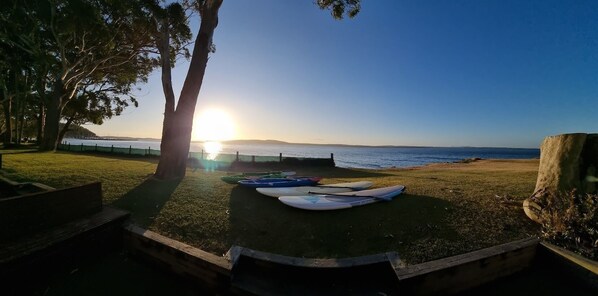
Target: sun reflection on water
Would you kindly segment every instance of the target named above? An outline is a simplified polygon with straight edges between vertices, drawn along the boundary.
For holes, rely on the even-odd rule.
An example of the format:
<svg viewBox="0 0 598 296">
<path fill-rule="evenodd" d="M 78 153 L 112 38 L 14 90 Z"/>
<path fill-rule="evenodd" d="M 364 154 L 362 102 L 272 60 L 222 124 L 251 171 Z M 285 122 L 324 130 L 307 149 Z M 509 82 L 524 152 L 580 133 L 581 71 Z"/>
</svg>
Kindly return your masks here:
<svg viewBox="0 0 598 296">
<path fill-rule="evenodd" d="M 203 142 L 204 151 L 207 153 L 206 159 L 209 160 L 215 160 L 216 158 L 222 150 L 222 145 L 220 142 L 214 141 Z"/>
</svg>

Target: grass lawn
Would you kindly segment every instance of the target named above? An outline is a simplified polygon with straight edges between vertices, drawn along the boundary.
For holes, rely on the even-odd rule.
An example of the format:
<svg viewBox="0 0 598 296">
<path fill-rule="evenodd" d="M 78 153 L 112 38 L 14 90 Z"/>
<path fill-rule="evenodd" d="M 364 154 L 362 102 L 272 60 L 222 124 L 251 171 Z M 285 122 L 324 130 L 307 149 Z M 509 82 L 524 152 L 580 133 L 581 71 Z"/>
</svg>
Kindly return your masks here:
<svg viewBox="0 0 598 296">
<path fill-rule="evenodd" d="M 406 169 L 371 170 L 332 168 L 294 168 L 300 175 L 316 175 L 324 177 L 323 183 L 334 183 L 371 179 L 375 187 L 402 184 L 407 186 L 407 193 L 390 202 L 382 202 L 352 209 L 326 212 L 314 212 L 295 209 L 284 205 L 274 198 L 261 195 L 254 190 L 224 183 L 219 178 L 226 172 L 218 171 L 188 171 L 186 178 L 179 182 L 160 182 L 147 179 L 156 168 L 157 160 L 85 155 L 61 152 L 49 153 L 26 152 L 3 155 L 2 175 L 17 181 L 34 181 L 58 188 L 73 186 L 95 181 L 103 182 L 104 202 L 131 211 L 136 224 L 219 255 L 224 254 L 233 244 L 269 252 L 302 257 L 349 257 L 396 250 L 406 263 L 412 264 L 462 253 L 539 234 L 539 227 L 525 217 L 521 206 L 522 201 L 533 192 L 539 160 L 483 160 L 470 163 L 438 164 Z"/>
</svg>

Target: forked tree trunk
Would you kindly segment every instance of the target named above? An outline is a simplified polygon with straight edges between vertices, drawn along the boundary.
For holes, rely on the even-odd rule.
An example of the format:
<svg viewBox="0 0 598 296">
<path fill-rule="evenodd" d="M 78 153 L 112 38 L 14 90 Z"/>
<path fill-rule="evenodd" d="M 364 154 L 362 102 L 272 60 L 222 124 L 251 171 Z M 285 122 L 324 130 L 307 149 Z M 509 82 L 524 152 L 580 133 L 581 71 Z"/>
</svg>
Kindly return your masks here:
<svg viewBox="0 0 598 296">
<path fill-rule="evenodd" d="M 185 176 L 190 145 L 195 107 L 204 76 L 209 54 L 212 49 L 212 39 L 214 31 L 218 23 L 218 12 L 223 0 L 206 0 L 200 11 L 201 19 L 200 29 L 196 39 L 189 69 L 181 92 L 176 110 L 173 111 L 173 103 L 170 99 L 171 88 L 170 79 L 170 72 L 166 73 L 168 77 L 163 74 L 162 79 L 166 99 L 160 157 L 159 163 L 154 176 L 159 179 L 179 179 Z M 168 37 L 168 32 L 165 30 L 163 39 Z M 162 64 L 163 72 L 166 64 Z"/>
<path fill-rule="evenodd" d="M 523 207 L 527 216 L 536 222 L 540 222 L 539 216 L 542 209 L 542 205 L 541 201 L 550 198 L 564 198 L 568 197 L 570 192 L 574 190 L 582 194 L 596 194 L 596 182 L 598 163 L 598 134 L 588 134 L 578 133 L 576 134 L 566 134 L 548 137 L 543 142 L 541 146 L 541 155 L 537 181 L 535 190 L 532 196 L 524 201 Z"/>
</svg>

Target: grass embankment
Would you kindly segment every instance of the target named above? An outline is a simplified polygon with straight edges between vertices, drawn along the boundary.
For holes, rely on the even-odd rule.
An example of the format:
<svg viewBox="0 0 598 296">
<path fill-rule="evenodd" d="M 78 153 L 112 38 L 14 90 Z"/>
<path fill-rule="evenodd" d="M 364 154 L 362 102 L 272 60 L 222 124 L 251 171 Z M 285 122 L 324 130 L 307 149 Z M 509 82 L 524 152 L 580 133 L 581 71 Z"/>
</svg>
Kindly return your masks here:
<svg viewBox="0 0 598 296">
<path fill-rule="evenodd" d="M 4 155 L 3 173 L 6 177 L 19 181 L 35 181 L 59 188 L 95 181 L 102 181 L 105 202 L 130 211 L 137 224 L 219 255 L 223 254 L 234 244 L 265 251 L 294 256 L 313 257 L 348 257 L 396 250 L 403 260 L 411 264 L 461 253 L 538 234 L 539 228 L 526 218 L 521 207 L 521 202 L 533 192 L 537 174 L 538 160 L 484 160 L 471 163 L 439 164 L 409 169 L 365 170 L 334 168 L 295 169 L 300 175 L 318 175 L 324 177 L 323 184 L 371 179 L 377 187 L 399 184 L 407 185 L 407 193 L 390 202 L 383 202 L 346 210 L 323 212 L 304 211 L 289 207 L 272 198 L 260 195 L 254 190 L 224 183 L 219 178 L 225 173 L 220 171 L 189 171 L 181 182 L 160 182 L 145 180 L 156 168 L 156 160 L 114 158 L 64 153 L 23 153 Z"/>
</svg>

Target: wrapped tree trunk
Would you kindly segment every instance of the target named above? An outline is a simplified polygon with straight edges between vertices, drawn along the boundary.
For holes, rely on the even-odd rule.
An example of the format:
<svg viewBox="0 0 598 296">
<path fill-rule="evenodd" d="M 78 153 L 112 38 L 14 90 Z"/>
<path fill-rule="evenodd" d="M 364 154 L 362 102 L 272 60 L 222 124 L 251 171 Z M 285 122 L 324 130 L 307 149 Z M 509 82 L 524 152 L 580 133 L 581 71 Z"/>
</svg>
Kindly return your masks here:
<svg viewBox="0 0 598 296">
<path fill-rule="evenodd" d="M 539 216 L 542 209 L 542 200 L 553 198 L 564 198 L 571 195 L 567 194 L 574 190 L 582 194 L 596 194 L 596 188 L 598 161 L 598 134 L 591 134 L 578 133 L 574 134 L 564 134 L 545 138 L 541 146 L 541 155 L 537 181 L 535 190 L 532 196 L 524 201 L 523 206 L 525 212 L 528 217 L 537 222 L 540 222 Z"/>
</svg>

